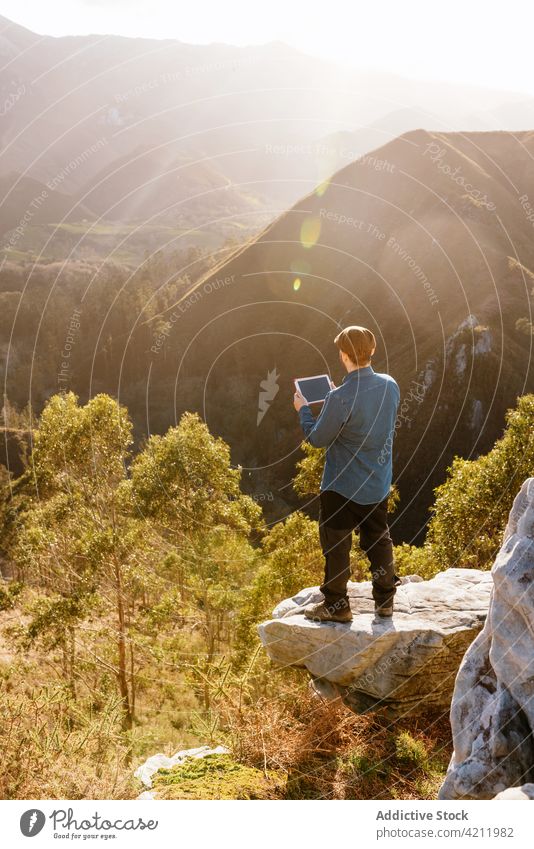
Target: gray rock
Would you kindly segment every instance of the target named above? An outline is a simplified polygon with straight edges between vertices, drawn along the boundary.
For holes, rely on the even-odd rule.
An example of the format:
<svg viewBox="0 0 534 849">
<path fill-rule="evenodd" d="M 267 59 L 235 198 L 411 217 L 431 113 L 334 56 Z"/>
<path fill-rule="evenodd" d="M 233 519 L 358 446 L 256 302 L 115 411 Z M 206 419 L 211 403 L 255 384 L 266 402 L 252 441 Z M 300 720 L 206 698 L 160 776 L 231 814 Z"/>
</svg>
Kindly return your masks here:
<svg viewBox="0 0 534 849">
<path fill-rule="evenodd" d="M 534 744 L 532 735 L 534 728 L 534 477 L 525 481 L 514 501 L 500 551 L 492 568 L 494 586 L 485 627 L 468 650 L 458 672 L 451 708 L 451 721 L 454 749 L 446 778 L 439 792 L 439 799 L 489 799 L 534 780 Z"/>
<path fill-rule="evenodd" d="M 276 664 L 304 667 L 309 671 L 315 691 L 326 698 L 340 697 L 355 712 L 377 711 L 391 717 L 423 712 L 432 707 L 449 708 L 456 673 L 466 649 L 480 631 L 487 613 L 492 583 L 490 572 L 456 568 L 444 571 L 427 582 L 416 576 L 408 576 L 397 589 L 393 619 L 375 618 L 371 582 L 349 583 L 348 592 L 354 616 L 351 624 L 315 623 L 304 618 L 303 611 L 308 604 L 323 599 L 318 588 L 309 588 L 279 604 L 273 613 L 273 619 L 258 626 L 260 637 L 269 655 Z"/>
</svg>

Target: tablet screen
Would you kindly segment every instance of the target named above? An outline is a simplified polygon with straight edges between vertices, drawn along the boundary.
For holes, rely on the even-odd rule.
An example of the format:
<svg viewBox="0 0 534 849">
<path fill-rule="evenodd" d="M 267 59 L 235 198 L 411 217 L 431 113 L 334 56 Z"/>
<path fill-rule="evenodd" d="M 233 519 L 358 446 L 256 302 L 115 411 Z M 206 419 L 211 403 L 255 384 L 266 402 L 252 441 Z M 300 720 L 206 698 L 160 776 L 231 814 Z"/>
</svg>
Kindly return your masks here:
<svg viewBox="0 0 534 849">
<path fill-rule="evenodd" d="M 328 375 L 324 374 L 310 377 L 297 379 L 295 382 L 299 390 L 309 403 L 318 403 L 323 401 L 331 388 Z"/>
</svg>

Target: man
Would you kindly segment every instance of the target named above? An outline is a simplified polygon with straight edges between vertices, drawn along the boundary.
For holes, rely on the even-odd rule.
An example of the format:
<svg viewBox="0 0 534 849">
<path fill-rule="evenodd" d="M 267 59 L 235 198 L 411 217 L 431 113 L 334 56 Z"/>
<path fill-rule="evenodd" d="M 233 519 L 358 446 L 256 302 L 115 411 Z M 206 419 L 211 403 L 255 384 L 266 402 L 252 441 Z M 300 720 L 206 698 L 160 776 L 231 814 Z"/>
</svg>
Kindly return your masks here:
<svg viewBox="0 0 534 849">
<path fill-rule="evenodd" d="M 393 549 L 387 521 L 387 508 L 392 476 L 392 441 L 400 394 L 398 385 L 391 376 L 375 372 L 370 363 L 376 347 L 375 335 L 369 330 L 359 326 L 350 326 L 339 332 L 334 341 L 339 350 L 339 358 L 347 373 L 339 387 L 333 386 L 327 395 L 320 415 L 315 419 L 306 400 L 300 392 L 295 392 L 294 403 L 307 441 L 314 446 L 327 448 L 320 490 L 319 534 L 325 562 L 325 577 L 321 589 L 325 600 L 305 610 L 306 617 L 318 621 L 350 622 L 352 618 L 346 586 L 350 576 L 350 555 L 352 531 L 359 528 L 361 546 L 370 560 L 376 615 L 389 618 L 393 612 L 393 598 L 400 579 L 395 575 Z"/>
</svg>

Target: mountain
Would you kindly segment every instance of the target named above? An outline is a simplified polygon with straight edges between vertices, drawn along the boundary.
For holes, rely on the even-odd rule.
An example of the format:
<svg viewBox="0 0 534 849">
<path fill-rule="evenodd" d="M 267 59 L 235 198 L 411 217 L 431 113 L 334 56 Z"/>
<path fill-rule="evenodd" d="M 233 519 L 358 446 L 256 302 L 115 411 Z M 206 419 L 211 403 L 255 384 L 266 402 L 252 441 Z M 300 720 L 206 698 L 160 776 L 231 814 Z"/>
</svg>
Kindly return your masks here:
<svg viewBox="0 0 534 849">
<path fill-rule="evenodd" d="M 336 383 L 342 378 L 333 339 L 339 328 L 351 323 L 371 326 L 378 340 L 374 369 L 391 373 L 401 386 L 401 407 L 395 442 L 395 471 L 402 502 L 393 530 L 398 540 L 421 536 L 434 486 L 441 481 L 453 455 L 472 456 L 489 449 L 502 430 L 505 412 L 520 394 L 534 389 L 530 334 L 515 329 L 517 320 L 532 315 L 534 272 L 534 239 L 523 196 L 534 198 L 534 175 L 531 168 L 534 133 L 432 133 L 421 130 L 406 134 L 340 170 L 187 291 L 157 322 L 166 321 L 166 334 L 153 347 L 147 409 L 173 394 L 175 414 L 190 406 L 201 410 L 209 426 L 228 440 L 256 496 L 293 505 L 290 484 L 302 434 L 292 407 L 293 377 L 331 372 Z M 275 374 L 268 412 L 256 426 L 260 382 Z"/>
<path fill-rule="evenodd" d="M 360 133 L 362 153 L 396 135 L 421 126 L 434 130 L 486 129 L 491 110 L 506 111 L 505 129 L 523 129 L 524 95 L 471 86 L 405 79 L 394 74 L 355 70 L 304 54 L 279 42 L 242 48 L 224 44 L 192 45 L 169 39 L 160 40 L 103 35 L 60 37 L 39 36 L 0 16 L 0 93 L 4 107 L 1 131 L 0 176 L 14 171 L 44 183 L 62 174 L 62 191 L 72 195 L 109 167 L 142 148 L 165 155 L 168 163 L 181 154 L 194 161 L 213 156 L 231 182 L 246 185 L 248 191 L 287 206 L 312 189 L 317 179 L 317 163 L 311 161 L 303 176 L 298 173 L 302 146 L 312 145 L 334 132 Z"/>
<path fill-rule="evenodd" d="M 50 221 L 59 220 L 72 214 L 73 207 L 77 206 L 77 214 L 81 217 L 90 215 L 91 211 L 83 203 L 78 206 L 73 198 L 60 191 L 50 192 L 45 185 L 30 177 L 23 177 L 19 174 L 12 173 L 0 178 L 0 196 L 3 200 L 3 204 L 0 210 L 0 236 L 14 229 L 22 222 L 23 231 L 29 226 L 46 223 Z"/>
<path fill-rule="evenodd" d="M 270 204 L 266 199 L 233 185 L 218 165 L 217 158 L 194 160 L 183 154 L 170 159 L 154 151 L 140 148 L 106 166 L 72 195 L 63 193 L 64 180 L 54 177 L 45 184 L 15 172 L 0 178 L 0 233 L 6 257 L 21 260 L 60 258 L 104 259 L 115 255 L 114 248 L 121 246 L 120 256 L 123 263 L 137 265 L 148 251 L 196 247 L 209 251 L 219 250 L 226 240 L 238 243 L 256 233 L 271 219 Z"/>
<path fill-rule="evenodd" d="M 249 48 L 101 35 L 57 38 L 39 36 L 0 17 L 1 98 L 0 217 L 4 258 L 2 286 L 7 337 L 10 317 L 17 316 L 18 332 L 9 350 L 10 368 L 16 351 L 20 373 L 9 375 L 9 388 L 22 403 L 30 322 L 53 305 L 78 300 L 77 283 L 98 268 L 101 289 L 91 286 L 86 332 L 77 344 L 85 356 L 77 377 L 79 392 L 116 391 L 132 408 L 138 428 L 164 429 L 184 408 L 199 409 L 213 429 L 228 440 L 250 491 L 278 516 L 297 503 L 290 486 L 301 436 L 291 404 L 292 377 L 330 370 L 340 379 L 332 337 L 344 323 L 363 323 L 375 328 L 379 342 L 375 364 L 398 378 L 404 404 L 395 444 L 395 468 L 403 502 L 393 528 L 398 540 L 421 536 L 432 492 L 453 456 L 486 450 L 500 434 L 506 408 L 533 385 L 530 361 L 534 261 L 531 219 L 533 134 L 524 127 L 533 104 L 524 95 L 445 83 L 425 83 L 370 71 L 357 71 L 306 55 L 278 42 Z M 54 385 L 55 332 L 47 315 L 47 337 L 35 343 L 37 368 L 30 373 L 39 399 Z M 40 308 L 25 302 L 19 311 L 18 262 L 24 275 L 36 259 L 40 269 L 31 282 Z M 111 324 L 99 312 L 103 297 L 122 290 Z M 72 279 L 66 301 L 64 279 L 56 285 L 51 276 L 67 257 Z M 135 328 L 130 327 L 124 304 L 136 304 Z M 496 122 L 509 132 L 472 132 Z M 122 266 L 137 270 L 132 292 Z M 268 410 L 257 426 L 259 392 Z M 110 261 L 109 279 L 99 269 Z"/>
<path fill-rule="evenodd" d="M 212 219 L 241 215 L 245 218 L 263 207 L 254 196 L 234 186 L 221 168 L 215 157 L 194 160 L 182 154 L 171 159 L 156 151 L 141 147 L 130 154 L 115 161 L 96 174 L 79 192 L 80 201 L 90 206 L 96 214 L 110 220 L 131 220 L 161 217 L 167 220 L 181 219 L 191 224 L 201 225 Z"/>
</svg>

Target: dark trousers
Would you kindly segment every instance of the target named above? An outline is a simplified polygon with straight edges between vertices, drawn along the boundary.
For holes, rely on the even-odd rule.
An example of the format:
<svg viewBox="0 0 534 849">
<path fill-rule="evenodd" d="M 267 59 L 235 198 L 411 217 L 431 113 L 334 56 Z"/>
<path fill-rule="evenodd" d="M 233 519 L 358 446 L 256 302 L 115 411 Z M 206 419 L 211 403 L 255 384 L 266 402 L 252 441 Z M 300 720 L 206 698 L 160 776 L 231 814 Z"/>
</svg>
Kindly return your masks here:
<svg viewBox="0 0 534 849">
<path fill-rule="evenodd" d="M 335 491 L 325 490 L 320 495 L 319 535 L 322 549 L 325 559 L 325 578 L 321 589 L 327 605 L 333 605 L 338 609 L 348 606 L 347 583 L 350 577 L 350 553 L 353 530 L 359 529 L 361 547 L 368 557 L 371 565 L 372 585 L 372 592 L 375 602 L 381 606 L 390 606 L 396 591 L 396 585 L 401 582 L 394 570 L 393 548 L 387 520 L 387 498 L 376 504 L 359 504 L 346 498 Z"/>
</svg>

